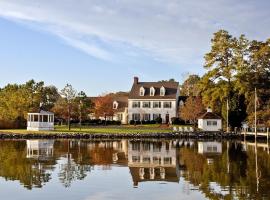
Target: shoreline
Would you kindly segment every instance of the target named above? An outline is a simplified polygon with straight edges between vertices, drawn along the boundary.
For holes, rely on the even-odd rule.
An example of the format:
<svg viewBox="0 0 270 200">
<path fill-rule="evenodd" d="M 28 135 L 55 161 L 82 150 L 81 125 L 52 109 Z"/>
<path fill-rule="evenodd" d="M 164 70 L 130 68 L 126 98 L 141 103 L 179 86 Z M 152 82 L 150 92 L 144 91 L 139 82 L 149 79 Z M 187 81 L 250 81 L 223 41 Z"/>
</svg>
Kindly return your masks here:
<svg viewBox="0 0 270 200">
<path fill-rule="evenodd" d="M 10 132 L 0 131 L 0 139 L 107 139 L 122 139 L 127 138 L 125 139 L 150 138 L 157 139 L 162 138 L 175 139 L 179 138 L 202 139 L 241 139 L 242 137 L 241 135 L 233 133 L 213 132 L 194 132 L 184 133 L 175 132 L 153 133 L 99 133 L 87 133 L 79 132 L 81 133 L 75 132 L 61 132 L 53 133 L 55 132 L 47 133 L 37 133 L 39 132 L 31 133 L 22 133 Z"/>
</svg>

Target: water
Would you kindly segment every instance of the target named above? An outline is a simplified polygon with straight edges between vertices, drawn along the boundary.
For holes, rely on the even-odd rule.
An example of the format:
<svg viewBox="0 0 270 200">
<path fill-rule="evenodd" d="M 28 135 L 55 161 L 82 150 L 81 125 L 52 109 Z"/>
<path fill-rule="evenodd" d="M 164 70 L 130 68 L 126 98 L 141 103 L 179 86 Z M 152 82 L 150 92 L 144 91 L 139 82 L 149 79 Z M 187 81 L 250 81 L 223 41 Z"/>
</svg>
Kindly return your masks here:
<svg viewBox="0 0 270 200">
<path fill-rule="evenodd" d="M 58 199 L 75 200 L 127 199 L 153 199 L 158 200 L 183 199 L 270 199 L 270 164 L 269 145 L 257 142 L 257 149 L 255 143 L 232 142 L 181 140 L 156 140 L 130 141 L 126 140 L 104 141 L 76 140 L 1 140 L 0 145 L 0 198 L 6 200 Z"/>
</svg>

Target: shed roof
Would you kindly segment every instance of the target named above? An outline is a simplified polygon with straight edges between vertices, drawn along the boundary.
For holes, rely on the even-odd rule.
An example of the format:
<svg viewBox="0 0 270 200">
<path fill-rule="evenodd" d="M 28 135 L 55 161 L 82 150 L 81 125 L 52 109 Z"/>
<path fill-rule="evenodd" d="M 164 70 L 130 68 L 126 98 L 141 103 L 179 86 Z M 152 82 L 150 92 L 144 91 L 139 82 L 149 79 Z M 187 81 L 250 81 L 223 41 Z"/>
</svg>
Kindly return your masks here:
<svg viewBox="0 0 270 200">
<path fill-rule="evenodd" d="M 198 119 L 222 119 L 220 116 L 212 112 L 207 112 L 198 117 Z"/>
</svg>

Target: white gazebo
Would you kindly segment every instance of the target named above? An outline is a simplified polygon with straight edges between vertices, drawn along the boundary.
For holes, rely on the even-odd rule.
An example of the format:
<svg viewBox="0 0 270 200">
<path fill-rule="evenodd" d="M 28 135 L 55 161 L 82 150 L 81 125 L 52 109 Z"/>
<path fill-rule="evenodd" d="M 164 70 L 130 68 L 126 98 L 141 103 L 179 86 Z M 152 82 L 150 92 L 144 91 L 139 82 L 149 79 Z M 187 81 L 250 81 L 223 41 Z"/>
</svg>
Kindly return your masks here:
<svg viewBox="0 0 270 200">
<path fill-rule="evenodd" d="M 41 110 L 39 113 L 28 113 L 27 130 L 32 131 L 50 130 L 54 130 L 54 113 L 46 111 Z"/>
</svg>

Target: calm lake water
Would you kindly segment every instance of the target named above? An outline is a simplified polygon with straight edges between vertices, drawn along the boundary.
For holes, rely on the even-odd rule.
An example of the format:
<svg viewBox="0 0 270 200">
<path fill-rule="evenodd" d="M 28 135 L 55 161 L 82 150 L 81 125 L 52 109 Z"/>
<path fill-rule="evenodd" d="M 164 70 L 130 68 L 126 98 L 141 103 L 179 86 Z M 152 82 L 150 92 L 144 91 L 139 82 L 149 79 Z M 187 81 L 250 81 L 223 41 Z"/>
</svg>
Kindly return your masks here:
<svg viewBox="0 0 270 200">
<path fill-rule="evenodd" d="M 53 199 L 78 200 L 125 199 L 181 200 L 196 199 L 270 199 L 270 155 L 267 143 L 247 143 L 234 141 L 230 142 L 185 140 L 126 140 L 104 141 L 76 140 L 1 140 L 0 145 L 0 199 L 9 200 L 37 200 Z"/>
</svg>

